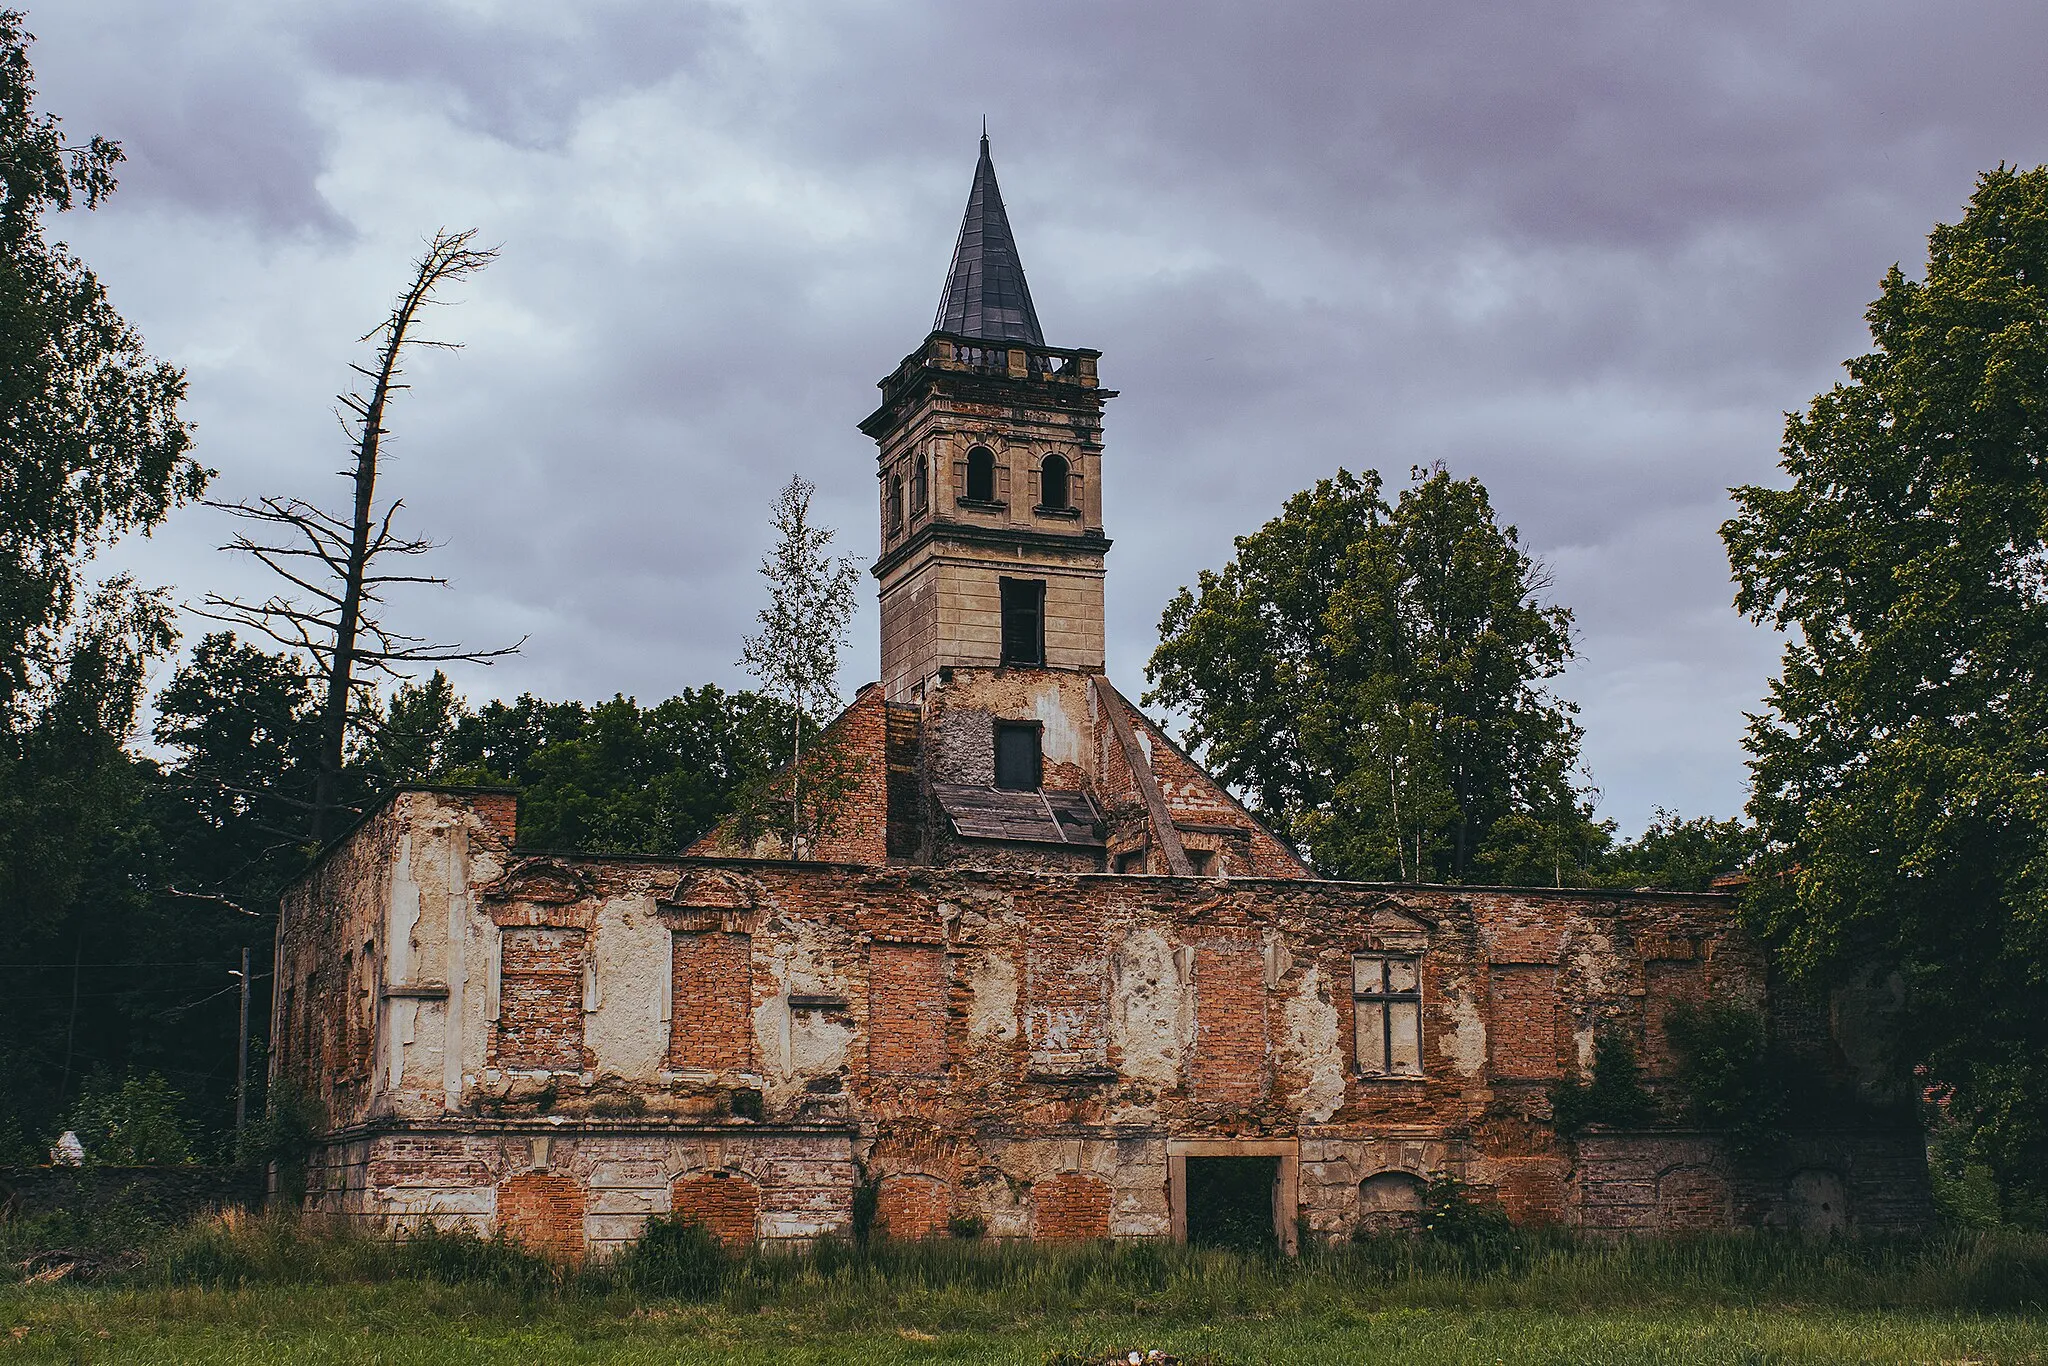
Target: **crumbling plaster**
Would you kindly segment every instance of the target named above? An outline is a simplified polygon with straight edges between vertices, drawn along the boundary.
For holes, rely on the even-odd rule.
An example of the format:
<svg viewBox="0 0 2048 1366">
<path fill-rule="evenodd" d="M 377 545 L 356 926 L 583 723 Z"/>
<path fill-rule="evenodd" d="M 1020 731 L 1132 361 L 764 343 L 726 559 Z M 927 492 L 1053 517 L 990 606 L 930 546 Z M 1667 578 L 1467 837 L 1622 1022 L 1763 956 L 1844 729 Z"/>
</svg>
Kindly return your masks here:
<svg viewBox="0 0 2048 1366">
<path fill-rule="evenodd" d="M 279 961 L 284 982 L 315 980 L 343 946 L 371 944 L 375 1020 L 351 1021 L 349 1001 L 295 996 L 278 1018 L 279 1072 L 325 1102 L 334 1139 L 315 1163 L 314 1206 L 368 1219 L 450 1218 L 490 1224 L 498 1187 L 525 1172 L 566 1172 L 582 1185 L 589 1246 L 614 1245 L 663 1203 L 679 1174 L 728 1169 L 759 1185 L 759 1236 L 800 1238 L 847 1229 L 856 1174 L 927 1183 L 895 1187 L 901 1211 L 929 1210 L 935 1198 L 999 1236 L 1028 1236 L 1042 1222 L 1062 1235 L 1161 1236 L 1169 1229 L 1167 1139 L 1301 1142 L 1301 1210 L 1314 1231 L 1335 1235 L 1360 1216 L 1357 1184 L 1383 1171 L 1464 1175 L 1529 1217 L 1565 1217 L 1570 1199 L 1606 1198 L 1571 1173 L 1541 1085 L 1495 1074 L 1489 1043 L 1501 1028 L 1489 981 L 1542 963 L 1557 982 L 1559 1072 L 1583 1060 L 1595 1025 L 1644 1036 L 1647 962 L 1729 999 L 1762 1000 L 1764 965 L 1717 897 L 1354 885 L 1301 879 L 1210 879 L 623 857 L 523 858 L 468 793 L 405 792 L 365 822 L 287 898 Z M 498 936 L 520 925 L 580 930 L 590 970 L 575 983 L 588 1065 L 550 1071 L 492 1066 Z M 1383 1081 L 1361 1075 L 1352 1056 L 1352 954 L 1372 950 L 1422 953 L 1424 1077 Z M 747 995 L 741 1067 L 675 1067 L 670 1026 L 716 1016 L 674 997 L 674 935 L 740 936 Z M 875 1069 L 870 954 L 887 943 L 933 964 L 930 1000 L 898 1014 L 939 1041 L 933 1067 Z M 348 1051 L 360 1039 L 401 1083 L 369 1094 Z M 1206 1026 L 1205 1010 L 1234 1011 L 1223 1034 Z"/>
</svg>

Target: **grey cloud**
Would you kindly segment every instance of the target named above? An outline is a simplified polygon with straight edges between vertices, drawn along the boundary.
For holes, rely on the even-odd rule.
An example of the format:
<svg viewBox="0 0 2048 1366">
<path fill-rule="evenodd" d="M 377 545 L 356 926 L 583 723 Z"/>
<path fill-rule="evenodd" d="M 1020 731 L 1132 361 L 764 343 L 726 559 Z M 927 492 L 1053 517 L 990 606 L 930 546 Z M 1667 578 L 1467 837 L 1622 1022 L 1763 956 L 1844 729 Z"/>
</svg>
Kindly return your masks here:
<svg viewBox="0 0 2048 1366">
<path fill-rule="evenodd" d="M 174 8 L 143 0 L 33 13 L 30 28 L 41 38 L 33 53 L 47 108 L 66 116 L 67 134 L 101 134 L 121 143 L 127 159 L 120 173 L 123 206 L 164 205 L 202 216 L 245 220 L 267 231 L 345 237 L 349 228 L 316 186 L 332 138 L 305 104 L 305 87 L 294 75 L 303 58 L 295 39 L 261 8 L 225 6 L 218 22 L 200 26 Z"/>
<path fill-rule="evenodd" d="M 1742 800 L 1741 713 L 1760 697 L 1776 642 L 1735 617 L 1716 532 L 1731 483 L 1771 478 L 1780 422 L 1866 344 L 1859 317 L 1887 264 L 1917 261 L 1932 222 L 1954 217 L 1981 169 L 2048 158 L 2047 13 L 2036 6 L 1307 3 L 1277 7 L 1161 0 L 1021 6 L 605 3 L 547 10 L 356 0 L 344 5 L 185 9 L 85 0 L 38 24 L 48 102 L 76 128 L 126 137 L 135 160 L 122 195 L 78 239 L 89 260 L 152 287 L 117 295 L 161 350 L 191 354 L 204 451 L 236 490 L 327 488 L 334 461 L 321 396 L 343 381 L 347 339 L 376 316 L 427 216 L 479 222 L 507 251 L 447 324 L 470 349 L 421 367 L 400 415 L 392 480 L 457 586 L 403 605 L 419 631 L 493 641 L 533 633 L 521 658 L 458 680 L 480 693 L 656 697 L 705 680 L 736 684 L 771 490 L 794 469 L 813 479 L 848 551 L 873 551 L 872 450 L 853 429 L 884 375 L 928 327 L 984 113 L 1038 308 L 1055 343 L 1100 347 L 1108 383 L 1111 669 L 1135 692 L 1164 601 L 1302 487 L 1341 464 L 1404 473 L 1435 458 L 1482 477 L 1578 614 L 1584 659 L 1563 684 L 1584 705 L 1588 758 L 1608 813 L 1633 830 L 1656 804 L 1726 815 Z M 187 594 L 246 573 L 210 552 L 219 530 L 188 513 L 134 556 Z M 246 304 L 248 340 L 210 297 L 254 272 L 280 304 Z M 857 625 L 847 682 L 874 676 L 873 613 Z M 387 166 L 367 187 L 334 170 Z"/>
</svg>

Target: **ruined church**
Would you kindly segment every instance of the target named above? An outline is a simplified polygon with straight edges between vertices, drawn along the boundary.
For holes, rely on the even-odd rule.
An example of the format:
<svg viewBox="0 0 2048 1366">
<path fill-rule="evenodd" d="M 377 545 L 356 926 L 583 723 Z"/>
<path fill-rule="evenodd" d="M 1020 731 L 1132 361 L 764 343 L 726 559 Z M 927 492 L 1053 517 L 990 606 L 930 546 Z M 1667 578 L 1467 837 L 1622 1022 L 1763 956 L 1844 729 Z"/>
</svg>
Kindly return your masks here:
<svg viewBox="0 0 2048 1366">
<path fill-rule="evenodd" d="M 465 1224 L 580 1256 L 621 1248 L 656 1214 L 692 1217 L 735 1244 L 838 1236 L 1256 1240 L 1288 1251 L 1412 1219 L 1429 1181 L 1450 1177 L 1516 1219 L 1618 1233 L 1772 1226 L 1823 1231 L 1909 1227 L 1927 1213 L 1920 1135 L 1875 1108 L 1869 1001 L 1810 1001 L 1778 989 L 1727 895 L 1351 883 L 1320 878 L 1121 692 L 1105 672 L 1105 389 L 1096 351 L 1046 345 L 984 140 L 933 331 L 880 382 L 880 403 L 858 426 L 877 446 L 881 671 L 835 724 L 858 763 L 844 816 L 800 861 L 717 832 L 676 858 L 536 850 L 521 844 L 516 792 L 405 787 L 367 813 L 284 895 L 276 953 L 271 1075 L 312 1100 L 322 1118 L 297 1196 L 309 1210 L 384 1228 Z M 1805 1117 L 1767 1151 L 1737 1156 L 1719 1133 L 1684 1129 L 1667 1026 L 1674 1008 L 1709 1001 L 1741 1003 L 1768 1018 L 1775 1046 L 1844 1102 Z M 1558 1131 L 1552 1088 L 1589 1072 L 1598 1034 L 1626 1039 L 1668 1120 L 1654 1129 Z"/>
</svg>

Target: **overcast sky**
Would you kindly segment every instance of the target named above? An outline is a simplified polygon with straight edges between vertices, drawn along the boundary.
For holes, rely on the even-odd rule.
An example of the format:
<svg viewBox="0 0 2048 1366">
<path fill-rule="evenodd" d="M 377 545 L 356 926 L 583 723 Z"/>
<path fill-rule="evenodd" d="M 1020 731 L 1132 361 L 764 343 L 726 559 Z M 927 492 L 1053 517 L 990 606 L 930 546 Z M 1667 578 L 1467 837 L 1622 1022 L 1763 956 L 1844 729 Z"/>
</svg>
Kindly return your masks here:
<svg viewBox="0 0 2048 1366">
<path fill-rule="evenodd" d="M 278 492 L 341 501 L 332 396 L 434 228 L 475 226 L 504 253 L 435 324 L 467 349 L 415 361 L 385 479 L 455 585 L 399 600 L 390 620 L 417 633 L 489 645 L 529 637 L 517 659 L 457 675 L 468 695 L 659 699 L 703 681 L 741 687 L 738 648 L 757 608 L 771 494 L 795 470 L 813 480 L 847 551 L 874 554 L 873 448 L 855 429 L 883 377 L 929 330 L 986 117 L 1013 226 L 1049 343 L 1100 348 L 1111 404 L 1105 461 L 1111 674 L 1135 694 L 1167 596 L 1337 465 L 1384 470 L 1395 487 L 1431 460 L 1482 478 L 1577 616 L 1581 658 L 1562 685 L 1580 704 L 1602 812 L 1632 834 L 1655 806 L 1729 816 L 1744 800 L 1740 730 L 1775 665 L 1777 642 L 1736 618 L 1718 536 L 1730 485 L 1773 479 L 1780 425 L 1868 342 L 1860 315 L 1890 263 L 1917 270 L 1931 224 L 1956 218 L 1981 169 L 2048 159 L 2048 6 L 2032 3 L 1477 4 L 1311 3 L 772 4 L 66 0 L 29 7 L 44 108 L 126 147 L 122 190 L 103 211 L 59 223 L 157 353 L 187 368 L 200 452 L 226 499 Z M 221 514 L 193 508 L 111 558 L 195 601 L 205 590 L 263 592 L 259 576 L 213 549 L 230 531 Z M 872 594 L 853 630 L 848 688 L 877 674 Z"/>
</svg>

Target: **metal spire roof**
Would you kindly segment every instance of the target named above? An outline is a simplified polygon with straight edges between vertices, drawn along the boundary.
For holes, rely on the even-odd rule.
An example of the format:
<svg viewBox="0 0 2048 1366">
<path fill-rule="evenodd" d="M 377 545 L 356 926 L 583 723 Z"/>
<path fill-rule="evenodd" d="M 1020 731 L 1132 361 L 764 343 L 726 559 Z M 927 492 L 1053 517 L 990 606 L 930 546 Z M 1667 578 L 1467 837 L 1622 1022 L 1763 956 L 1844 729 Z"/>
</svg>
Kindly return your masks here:
<svg viewBox="0 0 2048 1366">
<path fill-rule="evenodd" d="M 998 187 L 985 129 L 980 142 L 980 154 L 949 275 L 934 323 L 934 330 L 990 341 L 1021 341 L 1040 346 L 1045 344 Z"/>
</svg>

